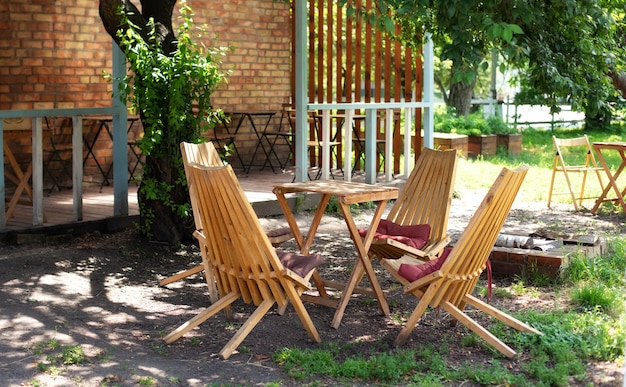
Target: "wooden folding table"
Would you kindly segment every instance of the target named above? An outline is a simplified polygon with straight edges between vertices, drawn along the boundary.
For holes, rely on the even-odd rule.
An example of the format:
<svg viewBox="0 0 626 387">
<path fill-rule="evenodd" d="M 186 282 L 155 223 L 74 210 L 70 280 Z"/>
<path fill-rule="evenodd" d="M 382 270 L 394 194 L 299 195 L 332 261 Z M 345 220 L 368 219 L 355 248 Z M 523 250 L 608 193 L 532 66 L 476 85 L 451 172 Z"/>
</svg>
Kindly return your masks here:
<svg viewBox="0 0 626 387">
<path fill-rule="evenodd" d="M 597 155 L 599 160 L 607 175 L 609 182 L 604 189 L 591 211 L 594 215 L 596 213 L 602 203 L 610 201 L 619 203 L 626 214 L 626 204 L 624 200 L 624 196 L 626 193 L 626 187 L 622 190 L 618 187 L 617 182 L 619 177 L 626 166 L 626 142 L 594 142 L 593 147 Z M 615 151 L 621 156 L 621 163 L 614 173 L 612 172 L 607 163 L 604 156 L 603 151 Z M 616 196 L 613 198 L 607 198 L 608 193 L 612 188 Z"/>
<path fill-rule="evenodd" d="M 398 198 L 398 188 L 335 180 L 319 180 L 275 185 L 273 190 L 300 249 L 300 253 L 305 255 L 309 254 L 315 234 L 331 197 L 335 196 L 351 237 L 355 245 L 358 259 L 340 298 L 338 303 L 329 300 L 325 290 L 325 286 L 333 287 L 329 281 L 323 281 L 318 272 L 315 272 L 313 278 L 320 296 L 314 298 L 310 297 L 306 299 L 326 306 L 336 307 L 336 311 L 331 326 L 338 328 L 351 295 L 365 273 L 368 277 L 374 294 L 383 313 L 389 315 L 389 308 L 368 256 L 368 251 L 385 208 L 387 201 Z M 322 195 L 305 240 L 285 196 L 290 193 L 315 193 Z M 378 203 L 365 238 L 361 238 L 348 205 L 362 202 L 374 202 Z"/>
<path fill-rule="evenodd" d="M 26 168 L 22 170 L 7 140 L 11 138 L 18 139 L 30 135 L 25 131 L 11 130 L 4 132 L 4 142 L 3 147 L 5 156 L 12 170 L 12 172 L 8 170 L 5 171 L 6 178 L 16 184 L 16 188 L 11 198 L 6 207 L 6 219 L 11 218 L 17 204 L 22 200 L 22 195 L 27 194 L 27 204 L 32 205 L 33 201 L 33 195 L 30 183 L 33 165 L 31 160 Z"/>
</svg>

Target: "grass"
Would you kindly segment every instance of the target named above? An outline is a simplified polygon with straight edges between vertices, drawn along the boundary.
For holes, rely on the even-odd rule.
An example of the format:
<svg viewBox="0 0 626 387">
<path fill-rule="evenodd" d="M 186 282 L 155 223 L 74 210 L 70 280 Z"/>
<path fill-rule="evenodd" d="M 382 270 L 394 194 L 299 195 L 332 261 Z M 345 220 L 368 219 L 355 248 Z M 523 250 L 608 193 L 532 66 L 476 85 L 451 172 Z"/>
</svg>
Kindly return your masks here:
<svg viewBox="0 0 626 387">
<path fill-rule="evenodd" d="M 398 384 L 421 386 L 437 386 L 445 384 L 474 383 L 486 385 L 547 386 L 564 386 L 588 382 L 587 365 L 594 362 L 621 362 L 624 358 L 624 344 L 626 340 L 626 315 L 623 301 L 626 297 L 626 236 L 609 236 L 608 247 L 604 255 L 591 258 L 575 255 L 567 269 L 558 280 L 529 275 L 518 279 L 506 290 L 499 290 L 506 298 L 524 296 L 540 298 L 544 291 L 551 291 L 564 296 L 571 306 L 568 310 L 555 307 L 540 311 L 524 310 L 514 316 L 543 332 L 543 336 L 523 334 L 497 321 L 487 328 L 497 336 L 502 338 L 523 356 L 513 360 L 519 366 L 513 370 L 510 359 L 505 359 L 496 352 L 487 366 L 468 362 L 458 365 L 450 365 L 446 360 L 448 349 L 446 342 L 436 346 L 426 345 L 418 350 L 397 348 L 389 349 L 378 347 L 370 352 L 351 355 L 349 344 L 325 343 L 314 349 L 285 348 L 275 353 L 273 358 L 293 378 L 304 383 L 322 376 L 335 378 L 339 383 L 372 382 L 385 385 Z M 478 191 L 487 191 L 502 166 L 513 168 L 527 163 L 531 168 L 518 197 L 528 201 L 546 201 L 551 177 L 554 152 L 551 136 L 564 137 L 576 137 L 582 135 L 583 131 L 558 129 L 553 131 L 527 129 L 523 133 L 523 152 L 518 158 L 499 154 L 488 160 L 460 159 L 455 186 Z M 626 132 L 618 128 L 611 132 L 586 132 L 591 141 L 625 141 Z M 600 194 L 600 186 L 590 179 L 587 186 L 590 196 Z M 614 171 L 622 160 L 616 155 L 607 155 L 607 162 Z M 462 345 L 475 345 L 482 341 L 476 336 L 469 335 Z M 553 201 L 568 204 L 569 196 L 556 196 Z M 617 212 L 614 206 L 603 204 L 602 211 Z M 586 201 L 585 206 L 593 205 L 593 201 Z M 477 293 L 484 292 L 479 286 Z M 405 318 L 398 314 L 395 319 Z"/>
<path fill-rule="evenodd" d="M 626 141 L 626 132 L 617 131 L 608 133 L 602 132 L 585 132 L 579 129 L 556 129 L 552 131 L 528 129 L 523 132 L 523 152 L 517 157 L 511 157 L 499 153 L 496 157 L 485 160 L 480 158 L 476 159 L 461 159 L 458 168 L 455 186 L 478 191 L 487 191 L 495 176 L 503 166 L 514 168 L 527 163 L 531 168 L 519 193 L 519 199 L 529 201 L 547 201 L 555 153 L 552 139 L 552 135 L 562 138 L 578 137 L 587 134 L 590 142 L 601 141 Z M 595 176 L 588 176 L 585 187 L 586 197 L 597 197 L 602 192 Z M 616 170 L 620 166 L 621 159 L 616 152 L 606 153 L 607 163 L 612 170 Z M 561 193 L 565 191 L 566 183 L 562 174 L 557 174 L 555 184 Z M 572 186 L 576 189 L 581 188 L 582 178 L 581 174 L 572 174 Z M 570 195 L 558 195 L 553 197 L 553 202 L 560 203 L 571 203 Z M 584 163 L 584 154 L 572 159 L 572 163 Z M 584 208 L 591 208 L 595 202 L 590 199 L 583 202 Z M 620 186 L 626 186 L 626 174 L 617 180 Z M 614 209 L 610 203 L 602 205 L 610 210 Z M 604 184 L 608 180 L 602 176 Z"/>
</svg>

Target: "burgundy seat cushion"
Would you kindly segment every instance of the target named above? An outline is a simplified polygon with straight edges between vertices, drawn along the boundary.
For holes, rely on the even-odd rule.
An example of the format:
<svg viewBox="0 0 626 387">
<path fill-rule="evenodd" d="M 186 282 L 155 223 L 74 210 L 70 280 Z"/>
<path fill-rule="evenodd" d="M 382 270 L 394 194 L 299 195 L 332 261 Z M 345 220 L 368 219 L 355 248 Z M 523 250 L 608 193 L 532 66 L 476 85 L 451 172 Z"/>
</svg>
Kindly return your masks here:
<svg viewBox="0 0 626 387">
<path fill-rule="evenodd" d="M 323 258 L 321 254 L 303 255 L 287 252 L 276 248 L 276 252 L 280 260 L 284 267 L 292 271 L 302 277 L 304 277 L 312 270 L 318 266 L 323 262 Z"/>
<path fill-rule="evenodd" d="M 400 265 L 398 272 L 399 275 L 411 282 L 415 281 L 440 269 L 445 261 L 449 254 L 452 249 L 451 247 L 445 247 L 440 257 L 422 264 L 406 264 L 404 263 Z"/>
<path fill-rule="evenodd" d="M 417 249 L 420 249 L 424 247 L 428 241 L 431 229 L 429 224 L 407 225 L 400 225 L 388 220 L 381 219 L 376 231 L 374 238 L 377 239 L 392 239 Z M 363 237 L 365 237 L 367 230 L 359 230 L 359 234 Z"/>
<path fill-rule="evenodd" d="M 282 227 L 284 228 L 280 228 L 272 230 L 266 232 L 266 235 L 271 238 L 275 237 L 279 237 L 291 234 L 291 229 L 288 227 Z"/>
</svg>

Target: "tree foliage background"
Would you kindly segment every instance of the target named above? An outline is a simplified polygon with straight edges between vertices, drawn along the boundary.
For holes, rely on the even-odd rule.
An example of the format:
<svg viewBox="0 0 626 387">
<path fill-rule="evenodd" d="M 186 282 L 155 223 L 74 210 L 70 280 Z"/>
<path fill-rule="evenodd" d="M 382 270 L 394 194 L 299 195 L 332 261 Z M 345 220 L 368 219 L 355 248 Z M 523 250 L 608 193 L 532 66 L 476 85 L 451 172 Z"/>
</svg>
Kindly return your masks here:
<svg viewBox="0 0 626 387">
<path fill-rule="evenodd" d="M 419 46 L 427 32 L 432 37 L 439 60 L 451 62 L 447 99 L 460 115 L 469 114 L 473 87 L 480 72 L 487 70 L 492 51 L 505 60 L 501 64 L 501 71 L 506 65 L 518 69 L 518 81 L 524 89 L 541 98 L 544 104 L 558 111 L 558 104 L 569 103 L 576 109 L 592 116 L 609 109 L 608 102 L 614 99 L 618 91 L 613 85 L 624 66 L 623 35 L 621 31 L 625 8 L 624 1 L 576 0 L 516 0 L 494 1 L 466 0 L 375 0 L 381 15 L 379 24 L 390 31 L 391 21 L 401 23 L 403 33 L 400 39 Z M 349 13 L 356 14 L 362 13 L 350 1 L 342 0 Z"/>
</svg>

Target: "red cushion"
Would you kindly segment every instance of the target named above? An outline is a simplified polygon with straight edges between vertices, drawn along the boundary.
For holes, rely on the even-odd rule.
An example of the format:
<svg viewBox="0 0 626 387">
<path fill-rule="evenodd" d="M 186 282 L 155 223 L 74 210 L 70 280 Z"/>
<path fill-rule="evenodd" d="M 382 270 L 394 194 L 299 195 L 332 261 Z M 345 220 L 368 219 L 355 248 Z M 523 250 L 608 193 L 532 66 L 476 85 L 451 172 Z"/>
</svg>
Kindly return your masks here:
<svg viewBox="0 0 626 387">
<path fill-rule="evenodd" d="M 422 264 L 406 264 L 404 263 L 400 265 L 398 272 L 399 275 L 411 282 L 415 281 L 440 269 L 445 261 L 449 254 L 452 249 L 451 247 L 445 247 L 440 257 Z"/>
<path fill-rule="evenodd" d="M 428 241 L 431 229 L 429 224 L 407 225 L 400 225 L 388 220 L 382 219 L 377 228 L 374 238 L 377 239 L 392 239 L 417 249 L 420 249 L 424 247 Z M 367 230 L 359 230 L 359 234 L 363 237 L 367 234 Z"/>
<path fill-rule="evenodd" d="M 284 228 L 280 228 L 272 230 L 266 232 L 266 235 L 271 238 L 275 237 L 279 237 L 287 235 L 291 233 L 291 229 L 288 227 L 282 227 Z"/>
<path fill-rule="evenodd" d="M 312 270 L 318 266 L 323 262 L 323 258 L 321 254 L 306 255 L 302 255 L 294 253 L 290 253 L 282 250 L 276 249 L 276 252 L 280 260 L 284 267 L 292 271 L 302 277 L 304 277 Z"/>
</svg>

